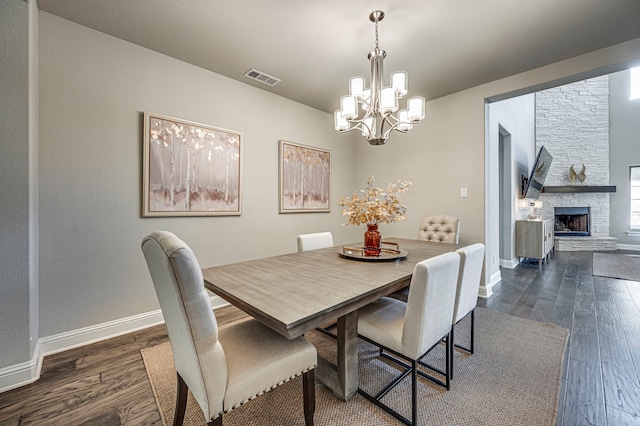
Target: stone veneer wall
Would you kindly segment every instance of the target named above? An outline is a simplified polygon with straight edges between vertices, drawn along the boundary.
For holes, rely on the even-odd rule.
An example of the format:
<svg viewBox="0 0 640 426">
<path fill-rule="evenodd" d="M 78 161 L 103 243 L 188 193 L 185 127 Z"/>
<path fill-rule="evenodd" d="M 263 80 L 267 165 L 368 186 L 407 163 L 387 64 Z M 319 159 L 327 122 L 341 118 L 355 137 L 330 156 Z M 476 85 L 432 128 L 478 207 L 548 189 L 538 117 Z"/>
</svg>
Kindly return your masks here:
<svg viewBox="0 0 640 426">
<path fill-rule="evenodd" d="M 569 169 L 572 164 L 577 174 L 584 163 L 586 167 L 586 179 L 583 185 L 609 185 L 609 80 L 607 75 L 543 91 L 536 93 L 536 152 L 543 144 L 554 158 L 544 186 L 558 186 L 571 185 L 569 178 Z M 587 206 L 591 208 L 591 237 L 565 237 L 558 239 L 559 250 L 598 250 L 611 249 L 611 240 L 615 248 L 615 239 L 609 239 L 609 193 L 580 193 L 546 194 L 539 196 L 544 206 L 537 212 L 546 217 L 554 217 L 554 207 L 580 207 Z M 576 179 L 575 186 L 581 186 L 580 182 Z"/>
</svg>

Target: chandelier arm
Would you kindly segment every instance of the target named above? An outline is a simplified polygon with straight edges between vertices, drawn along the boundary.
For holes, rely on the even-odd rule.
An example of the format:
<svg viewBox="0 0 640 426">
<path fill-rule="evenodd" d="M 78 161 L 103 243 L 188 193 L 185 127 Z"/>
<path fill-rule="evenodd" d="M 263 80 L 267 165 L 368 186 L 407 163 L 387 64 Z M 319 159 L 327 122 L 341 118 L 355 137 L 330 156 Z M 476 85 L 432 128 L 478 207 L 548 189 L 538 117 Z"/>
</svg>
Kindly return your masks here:
<svg viewBox="0 0 640 426">
<path fill-rule="evenodd" d="M 364 124 L 356 120 L 346 120 L 351 123 L 355 123 L 356 125 L 345 130 L 341 130 L 340 132 L 343 133 L 347 133 L 357 129 L 362 131 L 363 129 Z"/>
<path fill-rule="evenodd" d="M 386 118 L 385 116 L 384 122 L 385 122 L 392 126 L 388 129 L 387 129 L 383 136 L 384 138 L 388 138 L 390 134 L 391 131 L 394 130 L 402 133 L 406 133 L 409 131 L 396 128 L 401 124 L 411 124 L 413 123 L 404 122 L 400 120 L 391 114 L 389 114 Z M 396 120 L 395 121 L 395 123 L 392 123 L 390 119 Z"/>
</svg>

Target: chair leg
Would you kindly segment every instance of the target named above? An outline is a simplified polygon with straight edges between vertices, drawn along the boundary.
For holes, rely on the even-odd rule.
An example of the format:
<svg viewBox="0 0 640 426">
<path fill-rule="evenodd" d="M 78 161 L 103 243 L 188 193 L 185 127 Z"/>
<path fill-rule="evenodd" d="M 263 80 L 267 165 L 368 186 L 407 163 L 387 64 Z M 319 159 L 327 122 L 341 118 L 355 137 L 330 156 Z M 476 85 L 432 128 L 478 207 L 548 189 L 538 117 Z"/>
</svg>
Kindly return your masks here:
<svg viewBox="0 0 640 426">
<path fill-rule="evenodd" d="M 305 426 L 314 426 L 315 400 L 315 388 L 314 371 L 313 369 L 303 373 L 303 402 L 304 408 Z"/>
<path fill-rule="evenodd" d="M 455 343 L 454 334 L 455 324 L 451 326 L 450 337 L 451 344 L 447 345 L 450 351 L 450 359 L 451 363 L 450 367 L 449 374 L 450 379 L 453 379 L 454 370 L 454 347 Z"/>
<path fill-rule="evenodd" d="M 474 353 L 475 327 L 475 308 L 470 311 L 470 344 L 469 349 L 461 345 L 455 344 L 455 338 L 454 340 L 455 330 L 455 325 L 456 324 L 452 325 L 450 336 L 451 334 L 451 364 L 450 377 L 452 380 L 454 374 L 453 369 L 455 350 L 456 347 L 469 353 L 472 354 Z"/>
<path fill-rule="evenodd" d="M 417 364 L 415 360 L 412 360 L 412 425 L 417 425 L 417 381 L 418 373 Z"/>
<path fill-rule="evenodd" d="M 186 409 L 187 398 L 188 392 L 188 386 L 178 372 L 177 375 L 177 392 L 175 412 L 173 426 L 181 426 L 183 422 Z"/>
<path fill-rule="evenodd" d="M 475 315 L 475 309 L 474 309 L 470 311 L 470 344 L 469 348 L 454 343 L 454 346 L 471 354 L 475 353 L 474 352 L 474 339 L 475 331 L 474 333 Z"/>
<path fill-rule="evenodd" d="M 446 355 L 445 365 L 446 363 L 445 374 L 445 379 L 446 389 L 450 391 L 450 382 L 452 374 L 452 369 L 453 361 L 452 363 L 453 347 L 453 341 L 451 337 L 451 331 L 446 338 L 446 345 L 445 349 Z"/>
<path fill-rule="evenodd" d="M 222 414 L 215 419 L 207 423 L 207 426 L 222 426 Z"/>
<path fill-rule="evenodd" d="M 474 333 L 475 313 L 475 307 L 471 312 L 471 324 L 470 328 L 471 332 L 470 341 L 470 353 L 473 354 L 474 352 L 474 339 L 475 331 Z"/>
</svg>

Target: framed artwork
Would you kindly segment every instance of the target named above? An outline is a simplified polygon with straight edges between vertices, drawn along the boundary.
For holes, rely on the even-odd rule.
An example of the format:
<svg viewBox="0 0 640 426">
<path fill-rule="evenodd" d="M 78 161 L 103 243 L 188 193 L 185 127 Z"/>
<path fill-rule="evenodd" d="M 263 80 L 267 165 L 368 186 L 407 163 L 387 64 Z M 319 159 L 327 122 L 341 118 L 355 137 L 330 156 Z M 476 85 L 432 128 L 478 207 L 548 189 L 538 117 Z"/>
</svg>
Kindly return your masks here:
<svg viewBox="0 0 640 426">
<path fill-rule="evenodd" d="M 279 144 L 279 173 L 280 213 L 319 212 L 330 212 L 331 155 L 330 151 L 281 140 Z"/>
<path fill-rule="evenodd" d="M 190 216 L 224 216 L 241 214 L 242 140 L 241 133 L 161 115 L 144 112 L 144 128 L 143 155 L 144 159 L 143 182 L 143 217 Z"/>
</svg>

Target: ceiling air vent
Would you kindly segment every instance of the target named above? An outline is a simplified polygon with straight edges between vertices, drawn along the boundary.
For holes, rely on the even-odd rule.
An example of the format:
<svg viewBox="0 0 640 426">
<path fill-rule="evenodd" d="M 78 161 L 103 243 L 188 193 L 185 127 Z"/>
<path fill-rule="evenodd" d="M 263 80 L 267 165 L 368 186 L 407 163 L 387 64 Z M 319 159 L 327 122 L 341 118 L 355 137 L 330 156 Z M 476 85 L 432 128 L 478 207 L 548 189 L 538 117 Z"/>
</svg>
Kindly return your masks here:
<svg viewBox="0 0 640 426">
<path fill-rule="evenodd" d="M 244 76 L 248 77 L 257 81 L 261 82 L 270 86 L 273 86 L 280 82 L 281 80 L 257 70 L 251 69 L 245 73 Z"/>
</svg>

